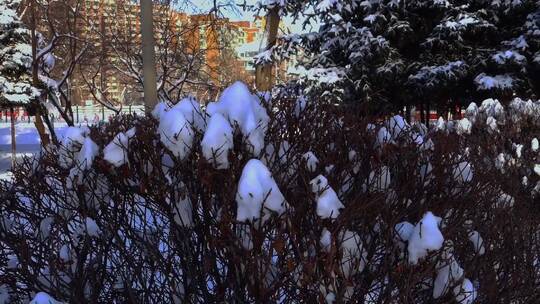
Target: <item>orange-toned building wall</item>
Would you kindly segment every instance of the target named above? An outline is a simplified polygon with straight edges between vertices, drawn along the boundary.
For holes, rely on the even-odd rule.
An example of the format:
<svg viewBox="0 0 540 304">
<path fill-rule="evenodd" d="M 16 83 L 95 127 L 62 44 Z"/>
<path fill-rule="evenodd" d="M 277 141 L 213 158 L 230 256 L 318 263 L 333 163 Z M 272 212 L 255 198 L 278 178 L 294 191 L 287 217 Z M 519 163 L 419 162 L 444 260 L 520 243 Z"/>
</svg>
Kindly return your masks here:
<svg viewBox="0 0 540 304">
<path fill-rule="evenodd" d="M 76 22 L 76 34 L 83 40 L 90 42 L 91 46 L 75 71 L 70 83 L 75 104 L 83 104 L 87 100 L 95 99 L 85 82 L 92 76 L 97 75 L 97 82 L 109 99 L 118 99 L 122 91 L 129 83 L 129 79 L 122 79 L 122 75 L 114 67 L 113 63 L 119 59 L 113 44 L 120 44 L 127 48 L 138 50 L 141 42 L 140 27 L 140 7 L 129 0 L 65 0 L 79 5 L 79 17 Z M 235 47 L 233 41 L 238 34 L 246 38 L 246 42 L 253 42 L 263 29 L 256 29 L 253 23 L 246 21 L 232 22 L 225 18 L 217 18 L 213 15 L 188 15 L 182 12 L 172 10 L 167 6 L 155 5 L 154 11 L 155 38 L 158 44 L 166 31 L 184 31 L 183 36 L 173 38 L 183 40 L 182 46 L 189 53 L 203 53 L 205 60 L 205 71 L 214 84 L 223 84 L 223 51 L 226 47 L 230 53 Z M 68 12 L 57 10 L 54 18 L 60 22 L 65 19 Z M 226 75 L 230 78 L 237 74 L 242 74 L 241 65 L 234 65 L 234 62 L 226 62 L 236 67 L 234 75 Z M 55 55 L 62 57 L 68 56 L 57 51 Z M 43 32 L 47 31 L 45 19 L 43 23 Z M 234 61 L 229 55 L 227 60 Z M 137 83 L 132 83 L 132 87 L 136 87 Z M 180 42 L 172 40 L 173 44 Z M 187 25 L 189 30 L 184 30 Z M 58 63 L 62 64 L 61 58 Z"/>
</svg>

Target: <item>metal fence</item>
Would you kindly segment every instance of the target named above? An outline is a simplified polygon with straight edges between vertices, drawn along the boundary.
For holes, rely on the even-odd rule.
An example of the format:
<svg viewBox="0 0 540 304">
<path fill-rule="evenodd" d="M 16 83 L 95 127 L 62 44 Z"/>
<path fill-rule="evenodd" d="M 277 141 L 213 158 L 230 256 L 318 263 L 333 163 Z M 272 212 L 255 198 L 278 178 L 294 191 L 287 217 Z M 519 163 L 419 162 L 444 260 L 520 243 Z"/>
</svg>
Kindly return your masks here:
<svg viewBox="0 0 540 304">
<path fill-rule="evenodd" d="M 86 123 L 93 123 L 108 120 L 114 116 L 115 112 L 102 106 L 97 105 L 87 106 L 79 106 L 75 105 L 73 108 L 73 118 L 75 124 Z M 13 114 L 13 119 L 17 122 L 34 122 L 34 117 L 28 115 L 24 108 L 15 108 Z M 139 114 L 144 115 L 144 105 L 130 106 L 125 106 L 121 109 L 121 113 L 126 114 Z M 49 117 L 52 122 L 60 123 L 65 122 L 57 110 L 53 110 L 49 112 Z M 10 110 L 0 111 L 0 122 L 9 122 L 11 115 Z"/>
</svg>

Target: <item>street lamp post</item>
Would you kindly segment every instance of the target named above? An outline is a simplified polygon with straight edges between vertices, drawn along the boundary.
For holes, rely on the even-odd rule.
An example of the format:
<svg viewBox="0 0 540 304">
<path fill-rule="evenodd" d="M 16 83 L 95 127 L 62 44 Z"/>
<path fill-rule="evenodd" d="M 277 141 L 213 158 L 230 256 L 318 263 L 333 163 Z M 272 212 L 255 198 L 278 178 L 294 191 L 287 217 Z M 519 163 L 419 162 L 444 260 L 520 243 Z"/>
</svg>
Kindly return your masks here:
<svg viewBox="0 0 540 304">
<path fill-rule="evenodd" d="M 153 33 L 153 5 L 152 0 L 141 0 L 141 27 L 142 41 L 143 63 L 143 75 L 144 97 L 145 109 L 147 113 L 151 113 L 151 112 L 157 103 L 157 85 L 156 83 L 157 79 L 155 61 L 155 54 L 154 45 L 155 45 Z"/>
</svg>

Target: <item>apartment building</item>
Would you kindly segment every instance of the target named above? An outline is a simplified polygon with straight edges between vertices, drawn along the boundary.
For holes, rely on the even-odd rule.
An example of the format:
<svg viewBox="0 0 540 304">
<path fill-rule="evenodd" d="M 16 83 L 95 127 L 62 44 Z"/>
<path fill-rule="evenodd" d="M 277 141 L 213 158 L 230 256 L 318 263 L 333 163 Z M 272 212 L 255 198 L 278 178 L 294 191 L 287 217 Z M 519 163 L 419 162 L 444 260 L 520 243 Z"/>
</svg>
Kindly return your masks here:
<svg viewBox="0 0 540 304">
<path fill-rule="evenodd" d="M 136 2 L 125 0 L 67 0 L 51 10 L 52 15 L 40 21 L 41 32 L 50 33 L 48 23 L 52 17 L 57 30 L 75 34 L 78 40 L 72 45 L 67 45 L 55 49 L 55 54 L 59 59 L 56 64 L 65 66 L 55 69 L 55 73 L 60 73 L 69 63 L 69 59 L 75 57 L 78 52 L 86 48 L 84 54 L 78 62 L 72 76 L 67 83 L 70 99 L 74 104 L 83 105 L 95 103 L 99 100 L 115 104 L 119 103 L 136 105 L 142 102 L 140 8 Z M 250 46 L 261 42 L 264 30 L 264 18 L 253 21 L 232 21 L 209 14 L 191 15 L 172 9 L 168 6 L 154 5 L 154 20 L 158 76 L 165 75 L 173 80 L 157 80 L 165 92 L 187 91 L 193 92 L 206 98 L 214 98 L 217 91 L 233 81 L 238 80 L 254 82 L 254 69 L 251 61 L 258 48 L 248 52 L 238 52 L 246 45 Z M 180 86 L 177 82 L 185 77 L 187 70 L 196 76 Z M 67 9 L 66 2 L 77 8 L 77 16 Z M 174 94 L 168 97 L 174 99 L 181 97 Z M 62 78 L 59 74 L 53 78 Z"/>
</svg>

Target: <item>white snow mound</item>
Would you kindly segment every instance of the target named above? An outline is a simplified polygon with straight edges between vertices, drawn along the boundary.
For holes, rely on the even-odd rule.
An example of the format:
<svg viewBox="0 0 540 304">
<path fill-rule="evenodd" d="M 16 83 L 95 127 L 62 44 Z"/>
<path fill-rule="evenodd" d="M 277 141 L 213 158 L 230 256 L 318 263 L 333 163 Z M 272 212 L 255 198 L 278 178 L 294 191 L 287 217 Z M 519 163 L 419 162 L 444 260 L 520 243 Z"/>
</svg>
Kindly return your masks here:
<svg viewBox="0 0 540 304">
<path fill-rule="evenodd" d="M 439 229 L 436 217 L 431 212 L 427 212 L 423 217 L 422 220 L 417 223 L 409 239 L 408 249 L 409 257 L 409 263 L 413 264 L 417 264 L 419 260 L 427 255 L 429 251 L 439 250 L 442 247 L 444 239 L 442 234 Z"/>
<path fill-rule="evenodd" d="M 224 117 L 228 119 L 231 125 L 238 125 L 242 133 L 247 139 L 248 145 L 254 155 L 259 155 L 264 147 L 264 140 L 269 121 L 269 117 L 264 107 L 261 105 L 258 97 L 250 92 L 248 87 L 243 83 L 238 81 L 233 84 L 224 91 L 217 102 L 212 102 L 207 105 L 207 114 L 212 115 L 215 113 L 221 113 Z"/>
<path fill-rule="evenodd" d="M 229 168 L 229 163 L 228 156 L 233 147 L 233 129 L 227 120 L 219 113 L 214 113 L 210 119 L 205 133 L 201 143 L 203 155 L 205 159 L 212 163 L 216 169 L 225 169 Z"/>
<path fill-rule="evenodd" d="M 285 211 L 287 203 L 271 174 L 267 167 L 260 161 L 256 159 L 252 159 L 245 165 L 240 179 L 236 196 L 236 200 L 238 205 L 237 212 L 237 221 L 250 221 L 260 218 L 261 210 L 265 206 L 264 214 L 268 214 L 267 209 L 281 214 Z"/>
<path fill-rule="evenodd" d="M 317 215 L 323 219 L 330 218 L 337 218 L 340 213 L 340 209 L 344 208 L 344 206 L 338 197 L 336 193 L 328 184 L 328 180 L 324 176 L 320 175 L 310 181 L 310 184 L 314 193 L 316 197 L 316 209 Z"/>
<path fill-rule="evenodd" d="M 185 159 L 191 151 L 194 138 L 194 132 L 192 124 L 185 117 L 181 107 L 174 107 L 167 111 L 161 114 L 159 126 L 158 128 L 161 141 L 165 147 L 181 160 Z"/>
</svg>

